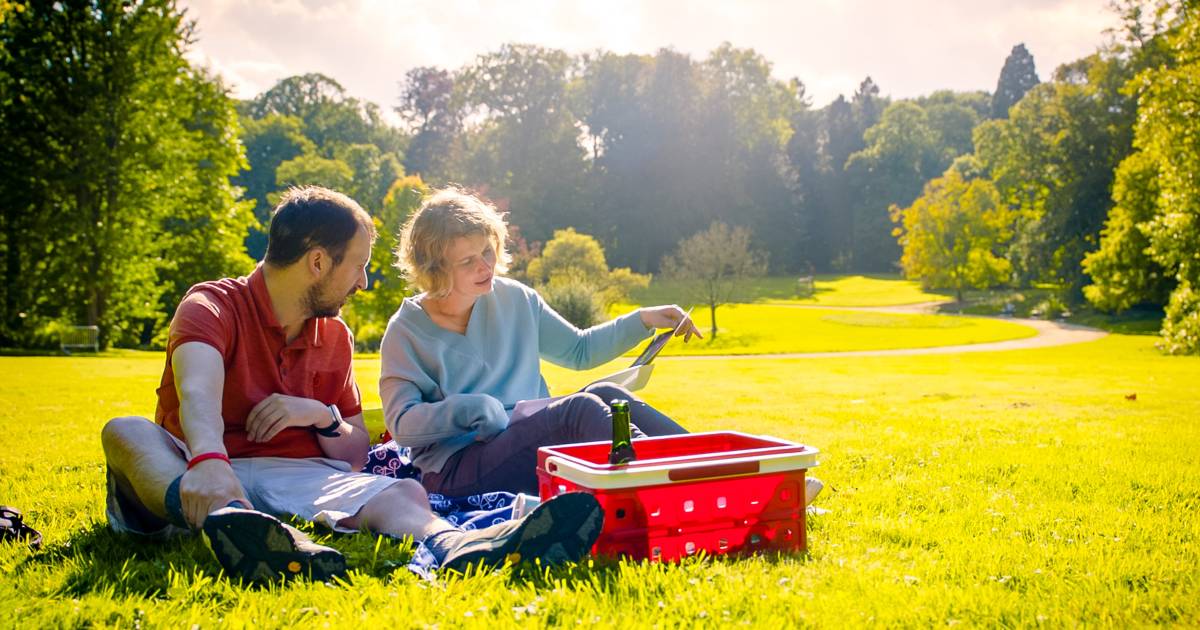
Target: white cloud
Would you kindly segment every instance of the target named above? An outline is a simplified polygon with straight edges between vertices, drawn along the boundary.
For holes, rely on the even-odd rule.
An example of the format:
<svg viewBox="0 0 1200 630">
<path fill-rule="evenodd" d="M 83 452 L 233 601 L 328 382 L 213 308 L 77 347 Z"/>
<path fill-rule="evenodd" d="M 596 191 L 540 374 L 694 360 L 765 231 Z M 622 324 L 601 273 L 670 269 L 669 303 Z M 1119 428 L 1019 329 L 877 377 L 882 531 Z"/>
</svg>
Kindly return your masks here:
<svg viewBox="0 0 1200 630">
<path fill-rule="evenodd" d="M 1004 59 L 1014 44 L 1024 42 L 1034 55 L 1041 78 L 1048 78 L 1054 67 L 1093 52 L 1105 40 L 1102 31 L 1118 22 L 1103 0 L 1032 0 L 986 1 L 914 0 L 902 3 L 880 0 L 741 1 L 715 0 L 508 1 L 430 0 L 183 0 L 200 27 L 193 58 L 206 61 L 232 84 L 238 97 L 248 97 L 270 87 L 280 77 L 320 71 L 340 81 L 350 93 L 390 108 L 398 98 L 400 80 L 408 69 L 425 64 L 455 69 L 507 42 L 528 42 L 576 53 L 601 48 L 621 53 L 650 53 L 667 46 L 700 58 L 724 41 L 756 50 L 772 62 L 778 78 L 800 77 L 819 106 L 843 93 L 848 95 L 870 74 L 885 94 L 907 98 L 940 89 L 993 89 Z"/>
</svg>

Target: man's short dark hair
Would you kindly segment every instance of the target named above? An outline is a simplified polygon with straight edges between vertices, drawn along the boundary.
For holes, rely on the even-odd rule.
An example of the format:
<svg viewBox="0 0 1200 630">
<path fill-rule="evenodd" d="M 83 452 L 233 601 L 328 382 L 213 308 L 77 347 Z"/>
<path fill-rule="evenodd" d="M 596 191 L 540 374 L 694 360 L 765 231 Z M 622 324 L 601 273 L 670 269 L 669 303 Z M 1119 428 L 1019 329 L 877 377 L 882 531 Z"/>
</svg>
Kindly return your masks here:
<svg viewBox="0 0 1200 630">
<path fill-rule="evenodd" d="M 314 247 L 324 248 L 333 258 L 335 265 L 341 263 L 350 242 L 360 228 L 365 230 L 373 243 L 376 237 L 375 227 L 370 217 L 357 202 L 344 194 L 319 186 L 292 187 L 283 196 L 273 211 L 264 262 L 276 267 L 286 267 L 296 262 Z"/>
</svg>

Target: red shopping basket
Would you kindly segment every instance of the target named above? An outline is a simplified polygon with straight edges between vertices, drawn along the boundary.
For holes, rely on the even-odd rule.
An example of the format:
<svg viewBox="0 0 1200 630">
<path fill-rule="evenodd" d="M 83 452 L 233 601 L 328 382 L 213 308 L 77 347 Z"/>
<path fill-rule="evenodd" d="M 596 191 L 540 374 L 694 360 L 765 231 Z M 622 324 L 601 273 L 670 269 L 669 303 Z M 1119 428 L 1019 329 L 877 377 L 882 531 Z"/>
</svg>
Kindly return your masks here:
<svg viewBox="0 0 1200 630">
<path fill-rule="evenodd" d="M 609 441 L 540 447 L 538 461 L 539 490 L 542 500 L 567 492 L 581 491 L 593 494 L 605 510 L 605 525 L 592 551 L 597 554 L 626 556 L 636 559 L 666 560 L 677 559 L 705 549 L 710 555 L 771 550 L 802 551 L 806 548 L 804 492 L 806 469 L 817 465 L 817 449 L 776 438 L 726 431 L 639 439 L 633 441 L 638 459 L 626 465 L 608 465 Z"/>
</svg>

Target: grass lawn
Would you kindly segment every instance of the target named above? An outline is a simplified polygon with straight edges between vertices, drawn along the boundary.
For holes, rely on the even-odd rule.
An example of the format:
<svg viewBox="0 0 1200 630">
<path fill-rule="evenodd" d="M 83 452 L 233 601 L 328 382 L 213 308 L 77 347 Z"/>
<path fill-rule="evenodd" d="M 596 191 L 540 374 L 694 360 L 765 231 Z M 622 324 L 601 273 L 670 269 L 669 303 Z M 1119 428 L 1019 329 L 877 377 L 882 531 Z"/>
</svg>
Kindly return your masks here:
<svg viewBox="0 0 1200 630">
<path fill-rule="evenodd" d="M 663 356 L 680 355 L 749 354 L 867 350 L 970 344 L 1035 336 L 1036 331 L 1028 326 L 994 319 L 931 315 L 898 314 L 863 311 L 799 308 L 793 306 L 769 304 L 730 304 L 717 308 L 718 335 L 709 340 L 712 317 L 708 307 L 698 306 L 692 312 L 693 319 L 706 338 L 685 343 L 672 342 L 663 351 Z M 640 352 L 640 347 L 628 354 L 635 356 Z"/>
<path fill-rule="evenodd" d="M 163 355 L 136 352 L 98 358 L 0 357 L 6 381 L 0 400 L 0 502 L 20 507 L 47 538 L 46 549 L 36 555 L 14 545 L 0 545 L 0 609 L 14 626 L 250 626 L 355 627 L 591 625 L 638 627 L 736 623 L 773 627 L 867 625 L 1091 625 L 1200 624 L 1200 409 L 1200 358 L 1167 358 L 1153 351 L 1153 337 L 1115 335 L 1093 343 L 1028 351 L 909 357 L 671 360 L 662 362 L 644 396 L 695 430 L 730 428 L 805 441 L 823 449 L 822 466 L 815 471 L 829 486 L 818 503 L 832 512 L 809 520 L 809 556 L 686 561 L 679 567 L 603 561 L 543 574 L 508 571 L 425 586 L 401 568 L 409 548 L 360 535 L 333 539 L 358 569 L 349 585 L 295 584 L 256 590 L 229 583 L 196 539 L 148 545 L 109 533 L 102 521 L 103 462 L 97 431 L 111 415 L 151 413 Z M 563 392 L 587 382 L 591 375 L 547 368 L 551 388 Z M 357 363 L 365 398 L 377 401 L 374 360 Z"/>
<path fill-rule="evenodd" d="M 817 275 L 814 279 L 814 293 L 810 296 L 801 297 L 797 295 L 797 278 L 793 276 L 774 276 L 748 280 L 742 290 L 744 301 L 749 302 L 812 304 L 826 306 L 873 306 L 898 305 L 951 300 L 946 294 L 923 291 L 918 282 L 905 280 L 896 275 Z M 691 303 L 695 298 L 689 298 L 684 286 L 677 281 L 656 279 L 646 289 L 634 291 L 630 297 L 637 304 Z"/>
</svg>

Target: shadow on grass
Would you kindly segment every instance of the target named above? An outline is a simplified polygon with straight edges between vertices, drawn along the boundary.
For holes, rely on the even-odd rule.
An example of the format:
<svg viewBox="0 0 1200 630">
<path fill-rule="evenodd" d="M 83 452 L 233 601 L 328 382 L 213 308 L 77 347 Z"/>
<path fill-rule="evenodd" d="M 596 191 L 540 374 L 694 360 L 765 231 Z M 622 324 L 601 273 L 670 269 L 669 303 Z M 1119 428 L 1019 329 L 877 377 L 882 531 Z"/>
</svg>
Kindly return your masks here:
<svg viewBox="0 0 1200 630">
<path fill-rule="evenodd" d="M 274 588 L 279 584 L 253 584 L 229 583 L 221 568 L 198 536 L 181 536 L 159 541 L 115 532 L 102 523 L 95 523 L 71 536 L 68 540 L 49 546 L 30 556 L 16 567 L 15 578 L 47 573 L 66 572 L 55 592 L 57 596 L 76 598 L 98 593 L 115 599 L 136 598 L 162 599 L 181 576 L 190 584 L 224 582 L 227 588 L 255 590 Z M 783 563 L 806 564 L 812 559 L 808 552 L 797 553 L 775 552 L 710 556 L 702 552 L 676 561 L 661 562 L 637 561 L 608 557 L 592 557 L 572 565 L 549 567 L 530 565 L 511 567 L 503 578 L 507 584 L 553 589 L 563 581 L 593 584 L 598 591 L 620 591 L 622 575 L 632 563 L 640 569 L 663 573 L 678 571 L 703 575 L 713 566 L 755 563 L 770 567 Z M 399 572 L 417 582 L 417 577 L 404 570 L 412 551 L 411 543 L 364 534 L 342 535 L 321 535 L 311 532 L 317 542 L 335 547 L 346 555 L 353 573 L 338 585 L 353 588 L 354 574 L 385 580 Z M 448 585 L 475 576 L 473 569 L 466 576 L 444 575 L 438 579 Z"/>
<path fill-rule="evenodd" d="M 115 533 L 103 523 L 97 523 L 74 534 L 66 541 L 50 546 L 31 556 L 17 567 L 17 575 L 63 569 L 70 571 L 58 593 L 63 596 L 78 597 L 89 593 L 106 592 L 118 597 L 160 597 L 169 583 L 171 570 L 194 570 L 216 577 L 221 569 L 197 537 L 180 537 L 158 541 Z"/>
<path fill-rule="evenodd" d="M 155 539 L 115 533 L 104 523 L 97 523 L 77 532 L 65 541 L 45 548 L 29 557 L 16 568 L 17 577 L 38 573 L 67 571 L 57 595 L 68 597 L 99 593 L 118 598 L 132 597 L 164 598 L 174 575 L 185 574 L 190 582 L 209 580 L 227 581 L 222 569 L 199 536 L 178 536 L 166 539 Z M 294 523 L 308 532 L 316 542 L 334 547 L 345 554 L 352 570 L 377 578 L 384 578 L 405 566 L 411 556 L 411 544 L 386 539 L 380 540 L 369 534 L 342 535 L 318 532 L 311 524 Z M 272 588 L 272 584 L 243 584 L 233 579 L 233 588 L 258 589 Z"/>
<path fill-rule="evenodd" d="M 1151 336 L 1157 336 L 1161 329 L 1164 313 L 1161 308 L 1147 307 L 1137 307 L 1116 315 L 1086 311 L 1074 316 L 1068 319 L 1073 323 L 1099 328 L 1115 334 Z"/>
</svg>

